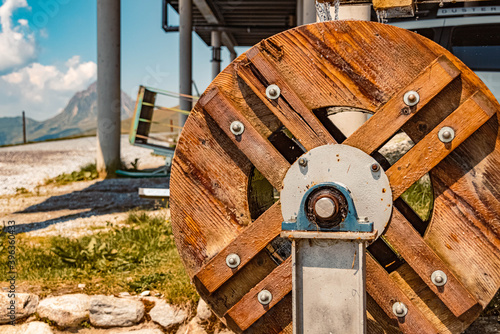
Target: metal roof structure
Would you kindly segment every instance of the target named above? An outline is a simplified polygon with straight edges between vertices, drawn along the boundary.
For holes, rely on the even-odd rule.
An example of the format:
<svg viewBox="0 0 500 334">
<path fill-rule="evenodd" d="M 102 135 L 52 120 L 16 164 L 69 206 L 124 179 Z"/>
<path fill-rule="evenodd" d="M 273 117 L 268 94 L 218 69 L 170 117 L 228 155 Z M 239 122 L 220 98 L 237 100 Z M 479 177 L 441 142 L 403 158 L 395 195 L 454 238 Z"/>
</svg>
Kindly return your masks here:
<svg viewBox="0 0 500 334">
<path fill-rule="evenodd" d="M 208 46 L 211 42 L 211 31 L 219 29 L 222 33 L 222 43 L 230 49 L 234 48 L 234 46 L 251 46 L 270 36 L 295 26 L 296 20 L 297 0 L 193 0 L 193 29 Z M 168 27 L 168 18 L 166 14 L 166 5 L 170 4 L 178 13 L 179 9 L 179 0 L 164 0 L 164 30 L 176 31 L 175 27 Z"/>
</svg>

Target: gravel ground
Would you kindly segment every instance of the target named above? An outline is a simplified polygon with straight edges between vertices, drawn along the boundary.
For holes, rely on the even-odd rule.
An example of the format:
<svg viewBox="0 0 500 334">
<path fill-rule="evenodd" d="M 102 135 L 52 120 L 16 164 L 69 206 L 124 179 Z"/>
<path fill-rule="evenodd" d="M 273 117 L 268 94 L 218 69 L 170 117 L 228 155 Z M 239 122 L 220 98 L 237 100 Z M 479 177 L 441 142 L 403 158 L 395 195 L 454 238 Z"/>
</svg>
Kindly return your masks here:
<svg viewBox="0 0 500 334">
<path fill-rule="evenodd" d="M 70 173 L 85 165 L 95 162 L 96 152 L 96 137 L 82 138 L 58 141 L 46 142 L 0 148 L 0 195 L 12 195 L 16 193 L 16 189 L 23 187 L 30 191 L 47 179 L 52 178 L 63 173 Z M 133 146 L 128 143 L 128 136 L 122 134 L 121 141 L 121 153 L 122 161 L 126 163 L 128 167 L 137 157 L 139 161 L 139 168 L 148 168 L 162 166 L 165 158 L 151 155 L 152 150 Z"/>
</svg>

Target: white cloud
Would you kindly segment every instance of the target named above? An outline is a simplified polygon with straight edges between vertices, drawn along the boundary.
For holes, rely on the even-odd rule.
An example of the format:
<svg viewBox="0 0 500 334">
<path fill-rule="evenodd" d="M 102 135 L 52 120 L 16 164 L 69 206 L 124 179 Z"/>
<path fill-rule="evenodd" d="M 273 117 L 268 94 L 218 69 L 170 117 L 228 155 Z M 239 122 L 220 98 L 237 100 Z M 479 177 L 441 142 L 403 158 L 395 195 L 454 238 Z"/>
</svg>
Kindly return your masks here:
<svg viewBox="0 0 500 334">
<path fill-rule="evenodd" d="M 1 28 L 0 37 L 0 50 L 2 50 L 0 54 L 0 73 L 6 73 L 6 72 L 27 64 L 35 58 L 36 54 L 36 43 L 34 33 L 29 31 L 28 21 L 24 19 L 18 20 L 14 25 L 12 21 L 12 13 L 19 8 L 30 8 L 25 0 L 5 0 L 0 8 L 0 24 Z"/>
<path fill-rule="evenodd" d="M 80 56 L 74 56 L 65 63 L 66 68 L 61 70 L 54 66 L 34 63 L 19 70 L 2 76 L 0 76 L 0 98 L 4 103 L 0 107 L 0 116 L 11 116 L 11 105 L 29 111 L 30 117 L 41 120 L 46 119 L 54 115 L 64 107 L 75 92 L 86 89 L 92 82 L 96 80 L 97 70 L 97 65 L 93 62 L 81 62 Z M 15 110 L 15 116 L 19 112 Z"/>
</svg>

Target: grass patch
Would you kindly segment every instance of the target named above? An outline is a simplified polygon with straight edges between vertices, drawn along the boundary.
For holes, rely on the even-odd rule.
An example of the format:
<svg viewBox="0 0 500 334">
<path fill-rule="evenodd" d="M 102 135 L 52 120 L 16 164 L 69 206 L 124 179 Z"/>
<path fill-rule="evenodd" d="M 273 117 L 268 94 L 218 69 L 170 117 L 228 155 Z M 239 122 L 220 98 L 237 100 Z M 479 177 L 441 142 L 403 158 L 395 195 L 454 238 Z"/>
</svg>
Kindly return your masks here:
<svg viewBox="0 0 500 334">
<path fill-rule="evenodd" d="M 80 170 L 69 173 L 64 173 L 57 176 L 53 178 L 48 179 L 45 181 L 45 185 L 55 184 L 56 185 L 63 185 L 74 182 L 81 181 L 88 181 L 96 179 L 99 177 L 95 163 L 90 163 L 80 168 Z"/>
<path fill-rule="evenodd" d="M 433 191 L 431 182 L 427 178 L 423 178 L 418 181 L 405 191 L 401 196 L 405 201 L 419 216 L 424 222 L 430 219 L 433 207 Z"/>
<path fill-rule="evenodd" d="M 57 237 L 31 239 L 19 234 L 16 239 L 16 251 L 19 286 L 36 287 L 42 291 L 41 295 L 57 292 L 72 287 L 76 293 L 78 283 L 85 283 L 84 293 L 93 293 L 115 294 L 125 291 L 132 293 L 138 293 L 144 290 L 151 290 L 161 293 L 167 301 L 175 304 L 194 303 L 198 297 L 186 274 L 175 245 L 170 224 L 160 217 L 151 217 L 145 213 L 130 213 L 124 228 L 111 227 L 111 230 L 76 239 Z M 5 249 L 7 242 L 5 233 L 1 237 L 0 251 L 1 271 L 6 270 L 7 256 Z"/>
</svg>

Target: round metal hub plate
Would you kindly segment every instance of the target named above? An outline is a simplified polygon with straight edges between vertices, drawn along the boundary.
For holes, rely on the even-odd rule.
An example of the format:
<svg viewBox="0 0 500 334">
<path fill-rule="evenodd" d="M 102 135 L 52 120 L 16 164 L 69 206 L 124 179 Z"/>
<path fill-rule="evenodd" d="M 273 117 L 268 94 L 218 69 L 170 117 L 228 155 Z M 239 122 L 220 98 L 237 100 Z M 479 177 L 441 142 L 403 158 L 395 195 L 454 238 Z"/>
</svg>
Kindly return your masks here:
<svg viewBox="0 0 500 334">
<path fill-rule="evenodd" d="M 307 160 L 307 164 L 303 167 L 299 162 L 300 158 L 290 167 L 283 181 L 284 186 L 280 196 L 282 205 L 282 214 L 285 221 L 295 221 L 304 195 L 311 186 L 326 182 L 338 183 L 344 186 L 351 192 L 358 216 L 365 217 L 374 224 L 374 228 L 377 232 L 377 237 L 383 233 L 390 219 L 392 211 L 392 194 L 389 181 L 384 171 L 380 168 L 376 171 L 372 171 L 372 164 L 378 164 L 376 160 L 359 149 L 345 145 L 326 145 L 314 148 L 300 157 Z"/>
</svg>

